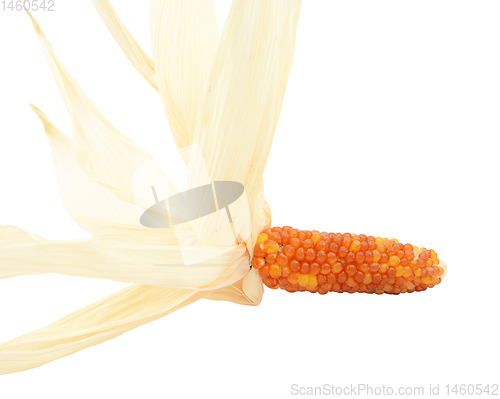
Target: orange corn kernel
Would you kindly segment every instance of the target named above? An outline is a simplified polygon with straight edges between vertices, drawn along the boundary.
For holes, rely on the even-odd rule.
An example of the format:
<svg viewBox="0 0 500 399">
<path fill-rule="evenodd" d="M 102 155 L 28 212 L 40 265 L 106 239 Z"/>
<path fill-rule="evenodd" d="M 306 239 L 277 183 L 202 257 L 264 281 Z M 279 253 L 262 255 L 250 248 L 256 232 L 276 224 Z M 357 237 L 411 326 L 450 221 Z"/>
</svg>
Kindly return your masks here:
<svg viewBox="0 0 500 399">
<path fill-rule="evenodd" d="M 268 254 L 270 254 L 278 252 L 279 248 L 279 246 L 277 242 L 272 240 L 267 240 L 263 243 L 264 251 Z"/>
<path fill-rule="evenodd" d="M 267 234 L 263 233 L 261 233 L 257 238 L 256 243 L 258 244 L 262 244 L 269 238 Z"/>
<path fill-rule="evenodd" d="M 391 266 L 395 266 L 399 265 L 400 261 L 400 258 L 398 256 L 394 255 L 392 257 L 391 255 L 388 261 L 388 265 Z"/>
</svg>

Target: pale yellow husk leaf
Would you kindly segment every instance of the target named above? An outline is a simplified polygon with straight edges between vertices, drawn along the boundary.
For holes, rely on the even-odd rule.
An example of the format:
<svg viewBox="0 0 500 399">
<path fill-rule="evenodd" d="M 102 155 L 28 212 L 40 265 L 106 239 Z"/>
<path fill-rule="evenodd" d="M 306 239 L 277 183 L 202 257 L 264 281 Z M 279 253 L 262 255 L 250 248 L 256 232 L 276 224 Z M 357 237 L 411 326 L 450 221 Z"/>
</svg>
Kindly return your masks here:
<svg viewBox="0 0 500 399">
<path fill-rule="evenodd" d="M 69 241 L 49 241 L 18 228 L 0 225 L 0 277 L 52 272 L 89 277 L 106 278 L 161 286 L 134 285 L 66 317 L 51 325 L 0 345 L 0 374 L 15 372 L 38 366 L 104 341 L 169 313 L 201 298 L 230 301 L 253 306 L 262 300 L 263 284 L 254 269 L 249 272 L 249 261 L 256 235 L 270 224 L 270 210 L 264 199 L 262 176 L 280 111 L 292 58 L 300 1 L 275 2 L 242 0 L 233 3 L 217 52 L 218 33 L 213 4 L 209 1 L 151 1 L 151 32 L 155 67 L 121 23 L 108 2 L 95 0 L 94 5 L 127 57 L 153 87 L 158 86 L 176 142 L 182 154 L 190 154 L 182 147 L 193 144 L 199 145 L 209 181 L 228 180 L 244 184 L 249 215 L 241 211 L 243 201 L 236 210 L 237 244 L 227 245 L 229 234 L 218 235 L 209 246 L 199 245 L 209 238 L 214 223 L 223 227 L 223 218 L 217 215 L 194 225 L 181 226 L 169 232 L 143 229 L 134 218 L 134 211 L 145 209 L 151 202 L 151 186 L 157 186 L 162 194 L 169 195 L 178 192 L 153 161 L 149 154 L 115 129 L 99 112 L 63 67 L 34 19 L 34 25 L 73 123 L 74 140 L 63 134 L 38 109 L 34 108 L 44 124 L 51 145 L 63 202 L 70 215 L 96 237 L 90 239 Z M 189 168 L 189 186 L 200 180 L 199 168 Z M 94 208 L 107 202 L 111 203 L 106 211 Z M 92 193 L 98 200 L 86 199 L 83 191 Z M 249 231 L 249 238 L 239 236 L 245 230 Z"/>
<path fill-rule="evenodd" d="M 133 194 L 129 193 L 130 201 L 125 200 L 123 195 L 119 196 L 115 195 L 118 190 L 112 190 L 97 181 L 81 169 L 77 161 L 72 138 L 58 129 L 37 107 L 31 106 L 42 122 L 51 148 L 62 204 L 70 216 L 83 228 L 94 236 L 101 235 L 118 240 L 132 241 L 150 245 L 173 245 L 184 242 L 194 237 L 189 225 L 179 226 L 174 234 L 173 230 L 163 229 L 153 229 L 142 226 L 138 220 L 143 211 L 153 203 L 154 199 L 145 200 L 135 199 L 136 204 L 132 203 Z M 160 191 L 161 182 L 157 182 L 156 186 Z M 139 203 L 143 207 L 137 207 Z"/>
<path fill-rule="evenodd" d="M 77 161 L 72 138 L 61 131 L 36 107 L 31 106 L 42 122 L 51 148 L 62 203 L 65 209 L 82 228 L 94 235 L 100 235 L 104 224 L 110 227 L 119 227 L 131 229 L 141 228 L 137 215 L 136 205 L 121 200 L 83 171 Z M 100 222 L 95 226 L 94 221 Z"/>
<path fill-rule="evenodd" d="M 204 297 L 207 293 L 189 290 L 132 285 L 97 302 L 79 310 L 47 326 L 16 338 L 0 345 L 0 375 L 22 371 L 37 367 L 73 353 L 116 337 L 139 326 L 165 316 Z"/>
<path fill-rule="evenodd" d="M 205 93 L 198 116 L 193 142 L 199 144 L 211 179 L 236 181 L 244 185 L 254 223 L 251 230 L 252 235 L 246 242 L 251 249 L 262 226 L 258 224 L 263 218 L 254 214 L 260 210 L 255 208 L 257 197 L 262 189 L 262 177 L 281 109 L 293 56 L 296 31 L 301 2 L 294 0 L 286 1 L 243 0 L 233 2 L 220 39 Z M 196 180 L 196 176 L 190 175 L 189 181 Z M 205 229 L 211 230 L 208 224 Z"/>
<path fill-rule="evenodd" d="M 124 53 L 135 68 L 150 84 L 155 90 L 159 91 L 156 79 L 155 70 L 153 62 L 145 53 L 127 29 L 120 20 L 112 6 L 110 1 L 106 0 L 91 0 L 99 15 L 112 35 L 115 39 Z"/>
<path fill-rule="evenodd" d="M 156 74 L 156 79 L 163 102 L 168 121 L 178 149 L 191 145 L 197 117 L 219 39 L 219 33 L 215 10 L 214 0 L 150 0 L 150 24 L 152 51 Z"/>
<path fill-rule="evenodd" d="M 150 154 L 116 129 L 104 117 L 69 74 L 55 54 L 49 42 L 44 35 L 35 19 L 31 17 L 37 34 L 60 92 L 73 123 L 73 136 L 76 158 L 83 171 L 115 195 L 124 200 L 134 204 L 151 197 L 151 186 L 157 186 L 170 195 L 179 192 L 154 161 Z M 142 178 L 133 180 L 137 173 L 141 174 Z M 140 185 L 135 184 L 136 180 Z"/>
<path fill-rule="evenodd" d="M 10 238 L 0 243 L 0 278 L 5 278 L 28 274 L 56 273 L 73 276 L 108 279 L 116 281 L 143 284 L 154 286 L 209 290 L 229 285 L 244 277 L 250 268 L 249 257 L 244 244 L 222 251 L 216 247 L 181 245 L 150 246 L 138 243 L 113 241 L 102 238 L 93 237 L 88 239 L 66 241 L 48 240 L 38 240 L 20 242 L 16 239 L 9 244 Z"/>
</svg>

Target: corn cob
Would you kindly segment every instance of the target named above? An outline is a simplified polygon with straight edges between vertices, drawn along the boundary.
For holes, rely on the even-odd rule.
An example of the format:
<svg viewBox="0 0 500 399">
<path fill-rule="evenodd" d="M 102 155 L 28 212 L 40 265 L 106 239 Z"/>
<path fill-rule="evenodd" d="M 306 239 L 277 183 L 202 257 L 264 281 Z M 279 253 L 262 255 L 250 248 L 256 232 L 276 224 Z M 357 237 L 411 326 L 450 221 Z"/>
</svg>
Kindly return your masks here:
<svg viewBox="0 0 500 399">
<path fill-rule="evenodd" d="M 265 285 L 274 289 L 281 288 L 289 292 L 306 291 L 322 294 L 332 291 L 353 293 L 358 292 L 382 294 L 395 294 L 418 291 L 424 291 L 440 283 L 446 272 L 446 264 L 438 259 L 436 251 L 417 247 L 410 244 L 402 244 L 393 239 L 346 233 L 342 234 L 300 230 L 287 226 L 264 229 L 257 239 L 251 266 L 257 270 Z"/>
</svg>

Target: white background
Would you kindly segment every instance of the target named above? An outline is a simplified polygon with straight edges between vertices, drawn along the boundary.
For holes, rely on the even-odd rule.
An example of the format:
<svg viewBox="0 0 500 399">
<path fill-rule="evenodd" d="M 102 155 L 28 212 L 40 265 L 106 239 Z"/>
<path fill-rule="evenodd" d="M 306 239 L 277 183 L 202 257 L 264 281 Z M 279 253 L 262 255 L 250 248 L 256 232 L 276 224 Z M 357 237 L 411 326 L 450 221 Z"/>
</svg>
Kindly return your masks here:
<svg viewBox="0 0 500 399">
<path fill-rule="evenodd" d="M 500 4 L 496 1 L 314 1 L 304 1 L 300 18 L 295 56 L 283 109 L 265 174 L 266 196 L 273 212 L 273 225 L 291 225 L 298 228 L 379 235 L 435 249 L 449 265 L 449 275 L 441 285 L 423 293 L 389 296 L 297 293 L 267 290 L 260 307 L 248 307 L 204 300 L 105 343 L 30 371 L 0 377 L 0 398 L 78 398 L 291 397 L 291 385 L 307 386 L 365 384 L 376 386 L 424 386 L 440 383 L 442 395 L 446 384 L 499 384 L 499 224 L 500 40 Z M 73 239 L 87 236 L 62 209 L 49 147 L 41 124 L 27 104 L 34 103 L 68 133 L 72 127 L 28 17 L 22 12 L 0 11 L 0 224 L 15 224 L 50 239 Z M 147 148 L 179 187 L 185 185 L 185 174 L 167 124 L 160 98 L 130 65 L 88 1 L 56 2 L 55 11 L 34 13 L 67 69 L 111 122 L 140 145 Z M 43 326 L 126 285 L 114 282 L 47 275 L 0 280 L 0 343 Z M 148 4 L 123 0 L 113 6 L 146 52 L 150 54 Z M 220 27 L 228 11 L 229 1 L 217 1 Z"/>
</svg>

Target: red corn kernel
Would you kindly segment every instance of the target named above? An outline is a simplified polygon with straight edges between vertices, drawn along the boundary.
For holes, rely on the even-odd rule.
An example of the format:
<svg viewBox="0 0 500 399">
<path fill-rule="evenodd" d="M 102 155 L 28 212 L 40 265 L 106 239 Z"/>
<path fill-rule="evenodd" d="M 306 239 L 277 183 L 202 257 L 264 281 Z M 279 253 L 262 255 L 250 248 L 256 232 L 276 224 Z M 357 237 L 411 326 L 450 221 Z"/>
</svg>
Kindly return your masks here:
<svg viewBox="0 0 500 399">
<path fill-rule="evenodd" d="M 382 253 L 380 259 L 379 263 L 387 263 L 389 259 L 389 257 L 387 253 Z"/>
<path fill-rule="evenodd" d="M 314 243 L 311 239 L 307 239 L 302 242 L 302 247 L 305 249 L 303 250 L 307 250 L 314 247 Z"/>
<path fill-rule="evenodd" d="M 284 289 L 285 288 L 291 284 L 285 279 L 287 278 L 282 277 L 281 276 L 278 280 L 280 288 Z"/>
<path fill-rule="evenodd" d="M 327 257 L 326 253 L 322 251 L 317 251 L 316 256 L 315 258 L 318 263 L 324 263 Z"/>
<path fill-rule="evenodd" d="M 310 270 L 310 267 L 309 263 L 305 262 L 303 264 L 302 262 L 301 268 L 300 270 L 301 274 L 308 274 Z"/>
<path fill-rule="evenodd" d="M 287 280 L 292 284 L 297 284 L 299 282 L 300 276 L 301 276 L 299 272 L 293 272 L 288 275 Z"/>
<path fill-rule="evenodd" d="M 370 266 L 370 271 L 371 273 L 375 273 L 379 272 L 380 266 L 378 263 L 372 263 Z"/>
<path fill-rule="evenodd" d="M 393 256 L 397 254 L 397 250 L 392 246 L 387 248 L 386 252 L 389 256 L 389 257 Z"/>
<path fill-rule="evenodd" d="M 345 258 L 346 259 L 346 263 L 349 264 L 353 263 L 355 256 L 356 255 L 352 252 L 348 252 L 348 253 Z"/>
<path fill-rule="evenodd" d="M 344 236 L 342 240 L 342 246 L 343 246 L 347 248 L 349 248 L 352 241 L 352 238 L 348 236 Z"/>
<path fill-rule="evenodd" d="M 353 277 L 348 277 L 348 279 L 347 279 L 346 283 L 349 287 L 353 287 L 357 284 L 356 283 Z"/>
<path fill-rule="evenodd" d="M 263 257 L 266 255 L 263 244 L 256 244 L 254 248 L 254 256 Z"/>
<path fill-rule="evenodd" d="M 281 269 L 278 264 L 274 263 L 269 266 L 269 273 L 270 277 L 278 279 L 281 275 Z"/>
<path fill-rule="evenodd" d="M 258 269 L 266 265 L 264 258 L 256 257 L 254 257 L 252 261 L 252 267 L 256 269 Z"/>
<path fill-rule="evenodd" d="M 276 260 L 278 253 L 271 253 L 273 254 L 269 254 L 265 256 L 266 263 L 271 264 L 276 262 Z"/>
<path fill-rule="evenodd" d="M 277 232 L 272 232 L 270 236 L 270 240 L 274 241 L 279 245 L 281 245 L 282 241 L 281 239 L 281 235 Z"/>
<path fill-rule="evenodd" d="M 295 250 L 299 248 L 300 246 L 301 248 L 301 241 L 297 238 L 292 238 L 289 243 L 289 244 L 293 246 Z"/>
<path fill-rule="evenodd" d="M 383 263 L 381 264 L 380 265 L 379 271 L 381 274 L 385 274 L 387 272 L 389 268 L 388 264 L 384 263 Z"/>
<path fill-rule="evenodd" d="M 278 285 L 278 280 L 275 278 L 267 278 L 263 280 L 263 282 L 267 287 L 272 288 L 276 288 L 279 284 Z"/>
<path fill-rule="evenodd" d="M 326 262 L 333 266 L 337 261 L 338 260 L 338 256 L 334 253 L 332 252 L 328 252 Z"/>
<path fill-rule="evenodd" d="M 319 274 L 321 270 L 321 266 L 317 263 L 315 262 L 310 264 L 310 269 L 309 273 L 313 275 L 315 275 Z"/>
<path fill-rule="evenodd" d="M 307 262 L 311 262 L 315 259 L 316 255 L 316 251 L 314 249 L 310 248 L 306 250 L 305 259 Z"/>
<path fill-rule="evenodd" d="M 325 263 L 323 264 L 322 264 L 320 273 L 323 274 L 330 274 L 332 270 L 332 268 L 330 264 L 329 263 Z"/>
<path fill-rule="evenodd" d="M 295 254 L 294 256 L 296 260 L 301 261 L 305 258 L 305 250 L 301 247 L 297 249 L 296 248 Z"/>
<path fill-rule="evenodd" d="M 260 268 L 259 268 L 258 272 L 261 278 L 264 279 L 269 278 L 269 266 L 267 265 Z"/>
<path fill-rule="evenodd" d="M 347 254 L 348 253 L 348 249 L 344 246 L 341 246 L 339 249 L 338 253 L 338 257 L 340 258 L 344 258 Z"/>
<path fill-rule="evenodd" d="M 331 243 L 329 246 L 329 251 L 334 253 L 337 254 L 338 254 L 339 248 L 340 248 L 338 244 L 334 243 Z"/>
<path fill-rule="evenodd" d="M 301 265 L 298 261 L 294 260 L 292 261 L 291 261 L 289 265 L 290 269 L 292 272 L 296 272 L 300 270 Z"/>
<path fill-rule="evenodd" d="M 342 244 L 342 235 L 338 234 L 336 234 L 333 239 L 333 242 L 337 244 L 340 247 Z"/>
<path fill-rule="evenodd" d="M 346 273 L 350 276 L 352 276 L 356 274 L 357 272 L 357 268 L 353 265 L 348 265 L 346 268 Z"/>
<path fill-rule="evenodd" d="M 315 246 L 315 250 L 318 251 L 326 251 L 328 247 L 327 243 L 325 241 L 321 240 Z"/>
<path fill-rule="evenodd" d="M 291 245 L 285 245 L 283 248 L 283 254 L 289 259 L 293 258 L 295 252 L 295 248 Z"/>
<path fill-rule="evenodd" d="M 335 264 L 333 268 L 333 272 L 336 274 L 340 273 L 340 271 L 341 273 L 344 267 L 342 263 L 338 262 L 336 263 Z"/>
<path fill-rule="evenodd" d="M 288 264 L 288 260 L 287 256 L 283 253 L 279 253 L 277 256 L 276 261 L 280 266 L 284 266 Z"/>
<path fill-rule="evenodd" d="M 355 258 L 355 262 L 358 264 L 362 264 L 365 260 L 365 254 L 362 252 L 357 252 Z"/>
<path fill-rule="evenodd" d="M 281 244 L 283 245 L 287 245 L 289 243 L 290 237 L 288 233 L 284 231 L 283 230 L 280 234 L 281 238 Z"/>
</svg>

